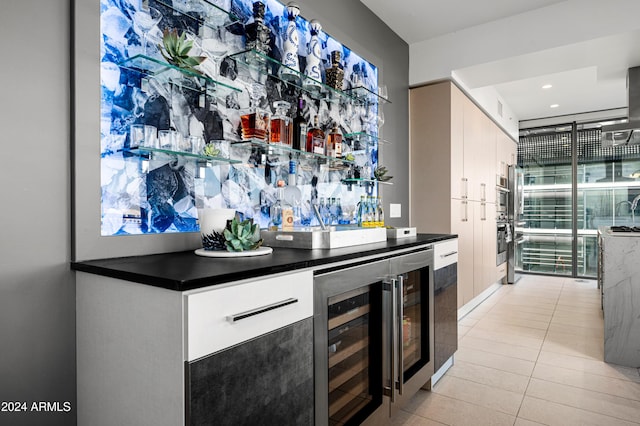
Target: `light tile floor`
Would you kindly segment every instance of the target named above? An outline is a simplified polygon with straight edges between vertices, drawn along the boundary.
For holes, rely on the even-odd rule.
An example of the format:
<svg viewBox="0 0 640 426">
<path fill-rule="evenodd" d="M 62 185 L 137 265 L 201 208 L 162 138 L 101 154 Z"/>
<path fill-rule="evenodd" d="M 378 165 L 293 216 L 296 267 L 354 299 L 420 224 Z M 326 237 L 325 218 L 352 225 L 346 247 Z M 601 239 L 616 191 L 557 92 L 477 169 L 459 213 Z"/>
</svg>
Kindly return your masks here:
<svg viewBox="0 0 640 426">
<path fill-rule="evenodd" d="M 459 322 L 459 348 L 455 356 L 455 364 L 440 380 L 431 391 L 420 391 L 394 419 L 394 425 L 416 426 L 429 425 L 514 425 L 519 426 L 540 425 L 640 425 L 640 373 L 638 369 L 615 366 L 603 362 L 603 320 L 598 289 L 592 280 L 525 275 L 516 285 L 502 287 Z"/>
</svg>

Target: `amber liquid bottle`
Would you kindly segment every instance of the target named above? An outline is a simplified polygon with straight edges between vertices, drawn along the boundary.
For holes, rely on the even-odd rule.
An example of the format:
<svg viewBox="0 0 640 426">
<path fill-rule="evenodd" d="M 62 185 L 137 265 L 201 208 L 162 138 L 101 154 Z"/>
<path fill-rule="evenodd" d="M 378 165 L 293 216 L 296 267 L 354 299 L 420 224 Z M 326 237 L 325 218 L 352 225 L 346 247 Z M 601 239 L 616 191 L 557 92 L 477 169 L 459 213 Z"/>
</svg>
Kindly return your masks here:
<svg viewBox="0 0 640 426">
<path fill-rule="evenodd" d="M 319 127 L 318 117 L 316 116 L 314 119 L 314 123 L 308 130 L 307 134 L 306 147 L 306 151 L 311 153 L 325 155 L 325 133 Z"/>
<path fill-rule="evenodd" d="M 331 131 L 327 136 L 326 147 L 326 155 L 330 157 L 337 158 L 342 158 L 342 141 L 343 137 L 338 127 L 335 123 Z"/>
<path fill-rule="evenodd" d="M 307 123 L 303 115 L 304 105 L 305 107 L 305 102 L 300 96 L 298 99 L 298 105 L 297 109 L 296 116 L 293 120 L 292 141 L 292 148 L 298 150 L 303 150 L 306 148 L 305 143 L 308 128 Z"/>
<path fill-rule="evenodd" d="M 290 104 L 285 101 L 275 101 L 274 105 L 276 109 L 276 115 L 272 116 L 270 121 L 271 126 L 269 143 L 287 146 L 291 147 L 292 143 L 292 120 L 285 114 L 289 108 Z"/>
</svg>

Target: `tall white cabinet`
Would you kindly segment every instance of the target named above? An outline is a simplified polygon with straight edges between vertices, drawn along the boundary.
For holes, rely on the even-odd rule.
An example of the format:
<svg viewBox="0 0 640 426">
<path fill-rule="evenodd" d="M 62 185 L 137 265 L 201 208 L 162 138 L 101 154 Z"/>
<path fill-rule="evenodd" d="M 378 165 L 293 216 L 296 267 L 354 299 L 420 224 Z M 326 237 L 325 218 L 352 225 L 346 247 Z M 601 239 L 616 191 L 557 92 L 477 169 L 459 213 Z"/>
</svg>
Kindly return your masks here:
<svg viewBox="0 0 640 426">
<path fill-rule="evenodd" d="M 459 89 L 451 81 L 410 89 L 410 222 L 419 232 L 454 233 L 459 235 L 458 307 L 465 305 L 501 278 L 506 270 L 503 265 L 496 266 L 496 186 L 497 176 L 506 173 L 506 165 L 515 161 L 516 144 Z"/>
</svg>

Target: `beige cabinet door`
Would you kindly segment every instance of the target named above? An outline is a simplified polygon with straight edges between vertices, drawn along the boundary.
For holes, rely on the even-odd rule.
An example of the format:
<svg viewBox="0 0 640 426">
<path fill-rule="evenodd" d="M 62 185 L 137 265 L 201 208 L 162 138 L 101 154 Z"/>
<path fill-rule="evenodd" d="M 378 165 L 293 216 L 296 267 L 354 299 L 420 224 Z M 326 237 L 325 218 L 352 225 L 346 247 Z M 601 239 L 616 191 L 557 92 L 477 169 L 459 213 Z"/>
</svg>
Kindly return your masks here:
<svg viewBox="0 0 640 426">
<path fill-rule="evenodd" d="M 480 201 L 480 177 L 478 173 L 482 169 L 477 165 L 481 160 L 482 146 L 484 126 L 483 119 L 484 115 L 471 100 L 465 97 L 463 107 L 464 111 L 463 126 L 464 151 L 463 154 L 464 176 L 467 181 L 466 193 L 469 200 Z"/>
<path fill-rule="evenodd" d="M 479 168 L 481 199 L 488 203 L 496 203 L 496 198 L 495 188 L 497 171 L 496 162 L 497 140 L 499 128 L 496 124 L 483 114 L 483 134 L 481 156 L 481 161 L 477 163 Z"/>
<path fill-rule="evenodd" d="M 483 251 L 485 249 L 483 236 L 487 215 L 487 206 L 485 202 L 474 202 L 474 222 L 473 226 L 474 238 L 474 280 L 473 297 L 474 297 L 481 293 L 486 287 L 486 275 L 485 271 L 486 267 Z"/>
<path fill-rule="evenodd" d="M 474 296 L 474 246 L 473 203 L 467 200 L 451 199 L 451 206 L 452 217 L 451 228 L 451 232 L 458 235 L 458 309 L 470 301 Z"/>
<path fill-rule="evenodd" d="M 451 187 L 451 198 L 462 199 L 468 191 L 468 183 L 466 179 L 464 168 L 464 108 L 466 96 L 454 85 L 450 84 L 451 112 L 450 140 L 451 166 L 451 172 L 450 179 Z"/>
</svg>

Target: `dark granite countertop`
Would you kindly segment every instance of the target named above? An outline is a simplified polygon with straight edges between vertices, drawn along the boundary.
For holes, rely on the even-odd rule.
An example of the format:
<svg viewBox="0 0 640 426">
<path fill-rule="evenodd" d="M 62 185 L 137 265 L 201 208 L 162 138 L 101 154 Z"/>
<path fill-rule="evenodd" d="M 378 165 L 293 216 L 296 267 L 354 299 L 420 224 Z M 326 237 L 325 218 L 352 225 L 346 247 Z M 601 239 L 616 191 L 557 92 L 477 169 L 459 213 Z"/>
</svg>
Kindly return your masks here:
<svg viewBox="0 0 640 426">
<path fill-rule="evenodd" d="M 316 267 L 342 261 L 356 260 L 361 257 L 384 254 L 399 250 L 458 237 L 450 234 L 419 234 L 419 236 L 378 243 L 328 250 L 318 249 L 313 250 L 301 249 L 275 248 L 273 253 L 261 256 L 232 258 L 213 258 L 198 256 L 193 251 L 95 260 L 71 263 L 71 268 L 75 270 L 164 288 L 179 291 L 189 290 L 234 281 L 301 269 Z"/>
</svg>

